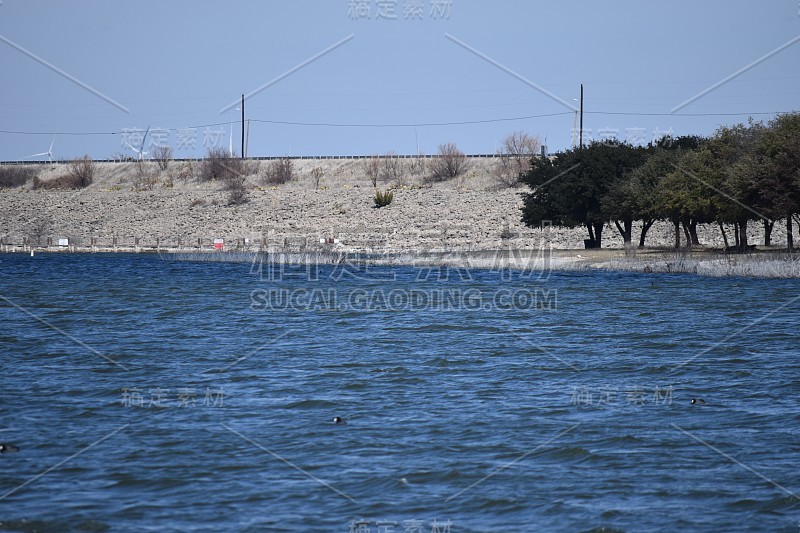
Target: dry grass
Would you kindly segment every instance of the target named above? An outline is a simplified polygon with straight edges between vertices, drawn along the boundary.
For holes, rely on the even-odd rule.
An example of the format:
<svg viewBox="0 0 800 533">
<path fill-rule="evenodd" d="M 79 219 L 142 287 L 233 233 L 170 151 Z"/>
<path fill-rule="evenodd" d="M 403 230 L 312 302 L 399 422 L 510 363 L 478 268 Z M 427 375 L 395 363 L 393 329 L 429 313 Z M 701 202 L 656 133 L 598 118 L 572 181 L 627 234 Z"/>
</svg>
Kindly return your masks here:
<svg viewBox="0 0 800 533">
<path fill-rule="evenodd" d="M 70 163 L 66 174 L 50 180 L 41 180 L 35 176 L 33 180 L 33 188 L 46 190 L 69 189 L 79 189 L 84 188 L 92 184 L 94 178 L 95 168 L 93 160 L 87 155 L 82 158 L 74 160 Z"/>
<path fill-rule="evenodd" d="M 708 254 L 695 254 L 690 251 L 683 251 L 663 254 L 656 257 L 644 257 L 634 256 L 617 259 L 594 266 L 609 270 L 630 272 L 695 274 L 710 277 L 788 278 L 800 278 L 800 255 L 783 252 L 772 252 L 746 255 Z M 591 269 L 591 264 L 583 263 Z"/>
<path fill-rule="evenodd" d="M 21 186 L 38 176 L 38 169 L 30 166 L 9 165 L 0 167 L 0 188 L 12 188 Z"/>
</svg>

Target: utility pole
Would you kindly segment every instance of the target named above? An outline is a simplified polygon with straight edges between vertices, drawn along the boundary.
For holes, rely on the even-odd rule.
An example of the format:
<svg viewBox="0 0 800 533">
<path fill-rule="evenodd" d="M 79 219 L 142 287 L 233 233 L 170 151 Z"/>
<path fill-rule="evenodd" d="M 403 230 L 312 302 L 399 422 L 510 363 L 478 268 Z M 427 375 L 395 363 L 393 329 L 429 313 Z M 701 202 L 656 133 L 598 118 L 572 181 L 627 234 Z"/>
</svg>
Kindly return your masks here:
<svg viewBox="0 0 800 533">
<path fill-rule="evenodd" d="M 578 127 L 578 110 L 575 110 L 574 115 L 573 125 L 571 139 L 571 146 L 573 150 L 577 147 L 577 143 L 578 133 L 577 129 Z"/>
<path fill-rule="evenodd" d="M 242 121 L 241 127 L 242 131 L 241 138 L 241 156 L 243 160 L 245 157 L 245 108 L 244 104 L 245 100 L 244 94 L 242 94 L 242 101 L 241 105 Z"/>
<path fill-rule="evenodd" d="M 579 146 L 582 150 L 583 146 L 583 116 L 584 112 L 583 110 L 584 94 L 584 90 L 583 85 L 581 82 L 580 99 L 580 121 L 579 140 Z"/>
</svg>

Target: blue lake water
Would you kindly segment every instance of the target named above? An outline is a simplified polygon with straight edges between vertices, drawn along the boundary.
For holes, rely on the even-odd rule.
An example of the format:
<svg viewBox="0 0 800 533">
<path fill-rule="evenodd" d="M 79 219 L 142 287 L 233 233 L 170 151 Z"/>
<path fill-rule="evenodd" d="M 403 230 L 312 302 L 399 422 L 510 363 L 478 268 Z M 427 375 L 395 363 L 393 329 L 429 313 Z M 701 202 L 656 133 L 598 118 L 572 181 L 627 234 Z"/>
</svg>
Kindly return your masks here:
<svg viewBox="0 0 800 533">
<path fill-rule="evenodd" d="M 799 284 L 793 280 L 712 279 L 685 275 L 567 273 L 533 276 L 523 273 L 392 268 L 257 269 L 248 264 L 176 262 L 153 255 L 0 255 L 0 442 L 14 442 L 22 451 L 0 455 L 0 531 L 293 531 L 370 532 L 651 531 L 797 531 L 800 520 L 800 437 Z"/>
</svg>

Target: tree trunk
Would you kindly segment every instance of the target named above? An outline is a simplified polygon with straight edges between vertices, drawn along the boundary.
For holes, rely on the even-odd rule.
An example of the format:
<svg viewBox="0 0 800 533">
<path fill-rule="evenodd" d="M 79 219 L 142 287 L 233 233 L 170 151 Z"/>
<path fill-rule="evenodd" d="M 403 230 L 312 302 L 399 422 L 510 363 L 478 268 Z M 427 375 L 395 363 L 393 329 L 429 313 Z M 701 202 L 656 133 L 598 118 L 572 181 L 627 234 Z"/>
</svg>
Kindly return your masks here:
<svg viewBox="0 0 800 533">
<path fill-rule="evenodd" d="M 675 244 L 675 248 L 678 249 L 681 247 L 681 242 L 680 223 L 677 219 L 673 221 L 674 228 Z"/>
<path fill-rule="evenodd" d="M 764 228 L 764 246 L 771 246 L 771 236 L 773 229 L 774 225 L 774 221 L 768 220 L 763 220 Z"/>
<path fill-rule="evenodd" d="M 718 224 L 722 234 L 724 244 L 724 248 L 726 251 L 729 247 L 729 244 L 727 236 L 723 225 L 722 222 L 718 222 Z"/>
<path fill-rule="evenodd" d="M 639 247 L 642 248 L 645 246 L 645 241 L 646 235 L 649 230 L 655 221 L 653 219 L 648 221 L 643 221 L 643 224 L 640 236 Z"/>
<path fill-rule="evenodd" d="M 626 245 L 631 243 L 632 239 L 632 220 L 628 219 L 623 220 L 624 228 L 617 219 L 614 222 L 623 240 Z"/>
<path fill-rule="evenodd" d="M 594 225 L 595 243 L 595 247 L 599 249 L 602 245 L 602 234 L 604 223 L 595 223 Z"/>
<path fill-rule="evenodd" d="M 747 228 L 748 222 L 746 219 L 740 222 L 740 238 L 739 236 L 740 242 L 739 249 L 742 251 L 747 251 L 748 247 Z"/>
<path fill-rule="evenodd" d="M 686 221 L 682 221 L 682 226 L 685 238 L 686 238 L 687 247 L 690 247 L 692 243 L 691 236 L 689 231 L 687 222 Z"/>
<path fill-rule="evenodd" d="M 787 248 L 790 253 L 793 252 L 793 225 L 792 216 L 790 213 L 787 219 L 786 227 L 787 237 Z"/>
<path fill-rule="evenodd" d="M 739 223 L 735 221 L 734 225 L 735 243 L 735 247 L 738 251 L 741 247 L 740 240 L 740 232 Z"/>
<path fill-rule="evenodd" d="M 698 222 L 695 220 L 691 220 L 689 226 L 689 232 L 691 239 L 692 245 L 700 246 L 699 240 L 697 234 L 697 228 Z"/>
<path fill-rule="evenodd" d="M 595 236 L 592 225 L 588 223 L 586 225 L 588 232 L 589 236 L 590 246 L 588 247 L 592 248 L 596 247 L 596 241 Z"/>
</svg>

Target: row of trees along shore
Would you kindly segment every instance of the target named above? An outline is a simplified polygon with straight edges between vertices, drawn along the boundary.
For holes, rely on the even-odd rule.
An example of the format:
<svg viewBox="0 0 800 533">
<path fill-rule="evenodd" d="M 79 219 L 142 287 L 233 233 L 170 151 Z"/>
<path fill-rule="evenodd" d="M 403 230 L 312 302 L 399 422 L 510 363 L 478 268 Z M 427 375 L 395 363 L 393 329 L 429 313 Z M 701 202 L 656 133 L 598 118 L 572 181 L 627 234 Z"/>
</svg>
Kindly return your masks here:
<svg viewBox="0 0 800 533">
<path fill-rule="evenodd" d="M 601 247 L 603 227 L 612 221 L 628 246 L 632 243 L 633 222 L 641 222 L 639 246 L 644 247 L 647 233 L 656 220 L 670 221 L 674 226 L 676 248 L 681 246 L 681 232 L 685 236 L 687 244 L 698 245 L 697 224 L 715 223 L 719 226 L 726 248 L 744 251 L 748 249 L 747 229 L 750 222 L 763 224 L 765 246 L 771 245 L 771 233 L 776 220 L 785 220 L 788 250 L 794 249 L 792 223 L 800 224 L 800 112 L 778 116 L 767 123 L 753 122 L 718 129 L 711 137 L 687 136 L 674 138 L 666 137 L 645 147 L 616 142 L 596 142 L 566 151 L 551 158 L 534 158 L 529 171 L 520 177 L 532 191 L 524 194 L 523 221 L 527 226 L 538 227 L 545 221 L 568 227 L 585 226 L 588 231 L 587 247 Z M 724 224 L 733 225 L 734 233 L 731 245 Z"/>
</svg>

